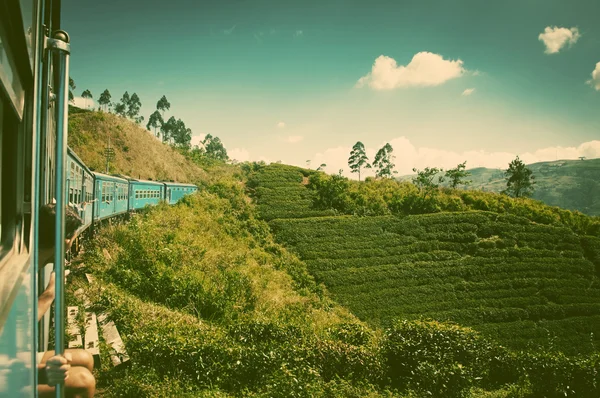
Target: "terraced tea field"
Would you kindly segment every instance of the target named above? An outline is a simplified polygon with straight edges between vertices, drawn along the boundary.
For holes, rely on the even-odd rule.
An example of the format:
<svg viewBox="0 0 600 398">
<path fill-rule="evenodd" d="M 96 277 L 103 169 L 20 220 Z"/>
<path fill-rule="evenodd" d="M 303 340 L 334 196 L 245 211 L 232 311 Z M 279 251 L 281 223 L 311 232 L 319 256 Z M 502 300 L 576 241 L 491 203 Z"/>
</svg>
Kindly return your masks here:
<svg viewBox="0 0 600 398">
<path fill-rule="evenodd" d="M 299 253 L 318 282 L 324 283 L 337 301 L 346 306 L 360 318 L 374 325 L 386 325 L 393 317 L 412 318 L 427 317 L 439 320 L 451 320 L 474 328 L 510 347 L 548 346 L 550 335 L 555 346 L 568 353 L 591 351 L 600 340 L 600 288 L 593 264 L 585 258 L 579 237 L 568 229 L 530 223 L 525 219 L 485 212 L 467 212 L 410 216 L 402 219 L 394 217 L 333 217 L 275 220 L 270 223 L 276 237 Z"/>
<path fill-rule="evenodd" d="M 331 215 L 335 213 L 330 210 L 318 210 L 312 209 L 312 192 L 306 188 L 303 184 L 308 176 L 308 170 L 303 170 L 297 167 L 280 164 L 272 164 L 268 167 L 262 168 L 248 183 L 252 190 L 252 194 L 255 200 L 262 218 L 269 220 L 277 218 L 298 218 Z"/>
<path fill-rule="evenodd" d="M 448 320 L 472 327 L 514 349 L 523 349 L 539 347 L 559 349 L 568 354 L 592 352 L 600 343 L 600 238 L 577 235 L 571 228 L 534 223 L 525 218 L 493 212 L 475 211 L 418 215 L 405 217 L 385 216 L 368 217 L 334 216 L 333 210 L 317 210 L 312 207 L 312 192 L 304 186 L 311 171 L 285 165 L 269 165 L 252 175 L 249 182 L 261 216 L 268 221 L 276 239 L 298 254 L 318 282 L 323 283 L 334 298 L 360 318 L 375 326 L 385 326 L 394 318 L 414 319 L 424 317 L 443 321 Z"/>
</svg>

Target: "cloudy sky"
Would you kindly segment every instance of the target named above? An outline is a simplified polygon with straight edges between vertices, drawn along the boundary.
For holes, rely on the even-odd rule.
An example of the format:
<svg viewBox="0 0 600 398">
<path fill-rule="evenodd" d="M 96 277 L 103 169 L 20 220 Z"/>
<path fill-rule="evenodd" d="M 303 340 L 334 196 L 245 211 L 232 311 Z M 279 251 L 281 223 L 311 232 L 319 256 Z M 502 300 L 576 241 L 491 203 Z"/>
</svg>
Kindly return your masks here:
<svg viewBox="0 0 600 398">
<path fill-rule="evenodd" d="M 370 157 L 388 141 L 393 147 L 398 174 L 409 174 L 413 167 L 451 167 L 467 159 L 467 166 L 505 167 L 516 154 L 527 162 L 600 155 L 600 1 L 514 0 L 499 1 L 467 0 L 297 0 L 120 1 L 63 0 L 63 27 L 70 33 L 72 45 L 71 74 L 77 85 L 76 95 L 89 88 L 95 99 L 107 87 L 116 101 L 126 91 L 139 93 L 146 121 L 162 94 L 171 101 L 170 115 L 180 118 L 193 130 L 195 142 L 208 133 L 221 138 L 233 159 L 277 161 L 314 168 L 325 162 L 328 172 L 346 171 L 350 148 L 362 140 Z"/>
</svg>

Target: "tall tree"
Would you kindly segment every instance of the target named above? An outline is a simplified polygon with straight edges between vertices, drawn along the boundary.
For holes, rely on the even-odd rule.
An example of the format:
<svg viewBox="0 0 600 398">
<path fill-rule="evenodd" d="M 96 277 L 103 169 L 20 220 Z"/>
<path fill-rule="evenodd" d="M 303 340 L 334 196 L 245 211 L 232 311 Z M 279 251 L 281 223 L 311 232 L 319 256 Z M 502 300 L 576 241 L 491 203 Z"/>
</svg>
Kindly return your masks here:
<svg viewBox="0 0 600 398">
<path fill-rule="evenodd" d="M 140 109 L 142 105 L 138 96 L 136 93 L 133 93 L 130 98 L 127 104 L 127 116 L 132 119 L 136 119 L 139 113 Z"/>
<path fill-rule="evenodd" d="M 459 164 L 456 168 L 452 169 L 446 171 L 445 175 L 450 181 L 451 187 L 455 189 L 459 185 L 466 185 L 471 183 L 472 181 L 464 179 L 472 174 L 468 173 L 470 172 L 465 171 L 466 165 L 466 159 L 463 163 Z"/>
<path fill-rule="evenodd" d="M 176 146 L 183 148 L 190 148 L 192 130 L 186 127 L 184 122 L 180 118 L 175 122 L 172 134 L 173 141 Z"/>
<path fill-rule="evenodd" d="M 392 160 L 395 158 L 392 154 L 393 150 L 392 146 L 387 142 L 376 154 L 373 165 L 376 169 L 376 177 L 386 177 L 391 178 L 393 174 L 397 174 L 397 171 L 393 171 L 395 165 Z"/>
<path fill-rule="evenodd" d="M 162 115 L 164 119 L 164 113 L 165 111 L 170 109 L 171 104 L 168 101 L 165 95 L 163 95 L 159 101 L 157 103 L 157 110 L 162 112 Z"/>
<path fill-rule="evenodd" d="M 126 117 L 126 105 L 122 103 L 116 103 L 114 107 L 115 114 L 116 114 L 122 117 Z"/>
<path fill-rule="evenodd" d="M 69 78 L 69 95 L 68 93 L 69 98 L 69 102 L 74 103 L 74 96 L 73 92 L 76 88 L 76 86 L 74 81 L 70 76 Z"/>
<path fill-rule="evenodd" d="M 111 95 L 108 89 L 105 89 L 104 92 L 102 92 L 99 98 L 98 102 L 104 109 L 104 110 L 108 111 L 108 105 L 110 104 L 111 96 Z"/>
<path fill-rule="evenodd" d="M 501 192 L 517 198 L 530 196 L 533 192 L 533 185 L 535 184 L 534 177 L 531 170 L 527 168 L 525 164 L 517 156 L 509 165 L 508 169 L 505 171 L 505 175 L 507 183 L 507 188 Z"/>
<path fill-rule="evenodd" d="M 439 175 L 437 184 L 434 181 L 435 176 L 443 171 L 442 169 L 426 167 L 423 171 L 413 168 L 413 172 L 417 173 L 416 177 L 412 179 L 413 184 L 414 184 L 424 192 L 424 195 L 433 191 L 438 188 L 440 184 L 444 181 L 444 177 Z"/>
<path fill-rule="evenodd" d="M 87 99 L 85 100 L 91 99 L 93 98 L 92 94 L 89 89 L 86 89 L 86 90 L 82 92 L 82 98 Z M 89 108 L 90 107 L 88 101 L 86 101 L 87 108 Z"/>
<path fill-rule="evenodd" d="M 164 121 L 159 111 L 157 110 L 150 115 L 148 123 L 146 127 L 149 131 L 152 126 L 154 129 L 154 133 L 157 138 L 160 134 L 161 133 L 157 133 L 157 128 L 163 125 Z"/>
<path fill-rule="evenodd" d="M 174 131 L 176 124 L 176 120 L 172 115 L 166 122 L 162 123 L 160 129 L 162 136 L 162 141 L 165 142 L 170 142 L 172 139 L 172 132 Z"/>
<path fill-rule="evenodd" d="M 359 181 L 361 180 L 361 168 L 369 168 L 373 167 L 369 164 L 368 160 L 363 143 L 359 141 L 353 147 L 348 160 L 348 164 L 350 168 L 352 173 L 358 173 Z"/>
<path fill-rule="evenodd" d="M 127 117 L 127 113 L 128 105 L 130 100 L 130 96 L 128 92 L 126 91 L 121 98 L 119 103 L 116 103 L 114 108 L 116 114 L 123 117 Z"/>
<path fill-rule="evenodd" d="M 226 150 L 219 137 L 214 137 L 210 134 L 207 134 L 202 143 L 205 149 L 206 155 L 215 159 L 225 161 L 229 160 Z"/>
</svg>

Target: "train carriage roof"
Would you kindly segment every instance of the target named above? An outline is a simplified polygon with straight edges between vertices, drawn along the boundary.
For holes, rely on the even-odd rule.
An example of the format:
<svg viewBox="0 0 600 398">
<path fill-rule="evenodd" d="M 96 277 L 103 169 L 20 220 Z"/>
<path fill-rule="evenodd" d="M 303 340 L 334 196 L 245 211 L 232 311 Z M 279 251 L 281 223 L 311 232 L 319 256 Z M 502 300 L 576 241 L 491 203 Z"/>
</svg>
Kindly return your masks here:
<svg viewBox="0 0 600 398">
<path fill-rule="evenodd" d="M 91 175 L 92 174 L 94 174 L 88 167 L 77 155 L 70 147 L 67 147 L 68 156 L 74 159 L 85 171 Z"/>
<path fill-rule="evenodd" d="M 169 187 L 184 187 L 197 188 L 197 186 L 193 184 L 183 183 L 168 182 L 164 182 L 165 185 Z"/>
<path fill-rule="evenodd" d="M 98 178 L 102 180 L 115 181 L 125 183 L 129 182 L 127 180 L 119 177 L 108 175 L 102 173 L 96 172 L 92 172 L 96 178 Z"/>
</svg>

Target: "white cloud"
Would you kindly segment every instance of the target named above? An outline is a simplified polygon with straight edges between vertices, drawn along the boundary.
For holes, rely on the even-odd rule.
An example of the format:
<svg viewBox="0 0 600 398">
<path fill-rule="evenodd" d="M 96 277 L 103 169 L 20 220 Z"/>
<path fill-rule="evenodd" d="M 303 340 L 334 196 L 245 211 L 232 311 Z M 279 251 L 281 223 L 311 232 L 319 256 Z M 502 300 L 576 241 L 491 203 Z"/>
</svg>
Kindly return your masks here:
<svg viewBox="0 0 600 398">
<path fill-rule="evenodd" d="M 296 30 L 293 35 L 293 37 L 299 37 L 303 35 L 303 31 L 301 30 Z"/>
<path fill-rule="evenodd" d="M 468 169 L 479 167 L 496 168 L 505 169 L 512 160 L 518 155 L 527 164 L 545 161 L 553 161 L 557 159 L 577 159 L 581 156 L 588 158 L 600 158 L 600 141 L 591 141 L 583 143 L 576 147 L 550 147 L 537 150 L 533 152 L 519 153 L 514 153 L 498 151 L 473 150 L 459 152 L 436 148 L 420 147 L 415 147 L 408 138 L 401 136 L 388 141 L 393 149 L 395 168 L 399 176 L 413 174 L 413 167 L 421 170 L 427 167 L 437 167 L 445 170 L 452 168 L 466 160 Z M 337 173 L 341 168 L 344 175 L 358 180 L 358 175 L 350 172 L 347 162 L 352 146 L 332 147 L 311 157 L 311 164 L 313 169 L 324 162 L 328 166 L 324 169 L 328 173 Z M 367 155 L 371 161 L 376 153 L 386 142 L 381 142 L 376 147 L 366 147 Z M 374 175 L 374 170 L 365 169 L 361 173 L 362 178 Z"/>
<path fill-rule="evenodd" d="M 545 53 L 550 54 L 558 53 L 565 45 L 573 46 L 581 36 L 577 27 L 569 28 L 571 29 L 565 28 L 553 27 L 547 26 L 543 33 L 539 34 L 538 39 L 544 43 L 546 48 Z"/>
<path fill-rule="evenodd" d="M 592 71 L 591 76 L 592 74 L 592 79 L 588 80 L 587 83 L 591 85 L 595 90 L 600 91 L 600 63 L 599 61 L 596 65 L 595 69 Z"/>
<path fill-rule="evenodd" d="M 230 159 L 235 160 L 239 162 L 242 162 L 250 160 L 250 155 L 249 151 L 243 148 L 233 148 L 235 149 L 228 150 L 228 155 Z"/>
<path fill-rule="evenodd" d="M 93 98 L 74 97 L 74 102 L 70 103 L 72 104 L 76 107 L 83 109 L 96 109 L 98 106 L 94 100 Z"/>
<path fill-rule="evenodd" d="M 390 57 L 382 55 L 377 58 L 373 64 L 371 72 L 359 79 L 355 87 L 359 88 L 366 85 L 375 90 L 390 90 L 398 88 L 409 87 L 437 86 L 442 84 L 449 80 L 462 76 L 466 71 L 463 67 L 463 60 L 446 60 L 440 55 L 429 52 L 420 52 L 415 54 L 408 65 L 397 65 L 397 61 Z"/>
<path fill-rule="evenodd" d="M 475 90 L 475 88 L 468 88 L 464 90 L 462 94 L 464 96 L 468 96 L 472 94 Z"/>
<path fill-rule="evenodd" d="M 296 136 L 288 136 L 286 139 L 287 142 L 290 143 L 297 143 L 303 140 L 305 138 L 302 136 L 294 135 Z"/>
<path fill-rule="evenodd" d="M 200 142 L 205 139 L 206 134 L 201 134 L 203 135 L 195 135 L 191 137 L 191 144 L 192 148 L 196 146 L 203 147 L 202 143 Z"/>
<path fill-rule="evenodd" d="M 284 128 L 286 126 L 285 122 L 281 121 L 279 122 L 278 122 L 276 126 L 279 128 Z"/>
</svg>

